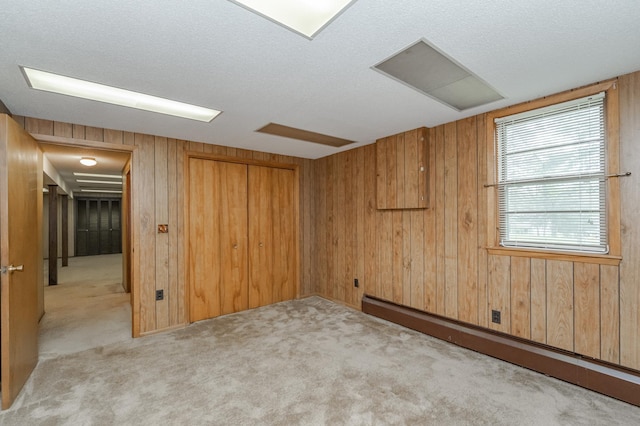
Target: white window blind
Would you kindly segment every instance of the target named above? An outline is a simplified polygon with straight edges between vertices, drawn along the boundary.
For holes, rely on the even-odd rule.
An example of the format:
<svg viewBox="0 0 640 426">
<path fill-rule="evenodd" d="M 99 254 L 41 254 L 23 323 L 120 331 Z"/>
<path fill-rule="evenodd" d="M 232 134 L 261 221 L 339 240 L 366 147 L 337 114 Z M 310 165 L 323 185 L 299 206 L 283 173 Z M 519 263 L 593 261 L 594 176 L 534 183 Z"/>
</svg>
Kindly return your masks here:
<svg viewBox="0 0 640 426">
<path fill-rule="evenodd" d="M 496 140 L 498 157 L 499 221 L 501 245 L 508 247 L 539 248 L 555 250 L 603 253 L 608 253 L 606 213 L 604 92 L 596 95 L 496 119 Z"/>
</svg>

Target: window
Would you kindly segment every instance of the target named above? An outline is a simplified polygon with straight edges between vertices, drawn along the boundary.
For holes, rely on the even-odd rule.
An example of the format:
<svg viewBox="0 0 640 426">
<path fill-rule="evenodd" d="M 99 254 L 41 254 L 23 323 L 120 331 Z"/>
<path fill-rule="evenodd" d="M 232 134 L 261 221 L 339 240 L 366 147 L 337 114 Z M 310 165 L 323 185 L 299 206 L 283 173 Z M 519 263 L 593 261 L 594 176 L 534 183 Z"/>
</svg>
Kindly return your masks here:
<svg viewBox="0 0 640 426">
<path fill-rule="evenodd" d="M 603 254 L 608 252 L 605 119 L 605 92 L 495 119 L 495 135 L 497 159 L 498 189 L 499 243 L 505 247 L 533 248 Z"/>
</svg>

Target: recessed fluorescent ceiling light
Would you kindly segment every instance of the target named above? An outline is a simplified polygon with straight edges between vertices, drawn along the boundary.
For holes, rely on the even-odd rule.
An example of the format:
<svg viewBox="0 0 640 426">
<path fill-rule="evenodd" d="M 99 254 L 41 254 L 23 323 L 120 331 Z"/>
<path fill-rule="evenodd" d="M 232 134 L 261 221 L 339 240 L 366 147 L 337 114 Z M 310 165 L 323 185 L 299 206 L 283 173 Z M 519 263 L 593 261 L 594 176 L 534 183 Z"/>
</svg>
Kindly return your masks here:
<svg viewBox="0 0 640 426">
<path fill-rule="evenodd" d="M 416 90 L 459 111 L 483 105 L 504 98 L 499 93 L 482 80 L 429 45 L 422 40 L 374 66 L 374 69 Z"/>
<path fill-rule="evenodd" d="M 73 175 L 75 176 L 92 177 L 111 178 L 118 179 L 122 179 L 122 176 L 118 175 L 100 174 L 84 173 L 78 172 L 74 172 Z"/>
<path fill-rule="evenodd" d="M 81 183 L 88 183 L 105 184 L 118 185 L 122 185 L 122 182 L 120 181 L 106 181 L 92 180 L 76 179 L 76 182 Z"/>
<path fill-rule="evenodd" d="M 355 142 L 353 141 L 339 138 L 327 135 L 296 128 L 286 126 L 275 123 L 270 123 L 256 131 L 256 132 L 265 133 L 273 135 L 296 139 L 308 142 L 317 143 L 327 145 L 334 147 L 341 147 Z"/>
<path fill-rule="evenodd" d="M 94 189 L 83 189 L 79 190 L 82 192 L 99 193 L 122 193 L 122 191 L 118 190 L 112 190 Z"/>
<path fill-rule="evenodd" d="M 316 35 L 350 5 L 356 0 L 273 0 L 269 1 L 261 0 L 229 0 L 234 3 L 238 4 L 262 16 L 286 27 L 311 39 Z"/>
<path fill-rule="evenodd" d="M 92 100 L 154 112 L 205 122 L 211 122 L 221 111 L 201 107 L 149 95 L 73 78 L 25 67 L 21 67 L 29 86 L 35 89 Z"/>
</svg>

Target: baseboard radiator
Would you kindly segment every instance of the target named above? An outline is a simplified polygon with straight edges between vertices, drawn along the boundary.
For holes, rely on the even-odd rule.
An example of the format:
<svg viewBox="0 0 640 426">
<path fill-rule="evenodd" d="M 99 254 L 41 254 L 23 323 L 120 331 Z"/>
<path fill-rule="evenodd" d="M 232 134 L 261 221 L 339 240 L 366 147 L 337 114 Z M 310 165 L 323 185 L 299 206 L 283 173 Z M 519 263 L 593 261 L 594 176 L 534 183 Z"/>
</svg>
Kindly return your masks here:
<svg viewBox="0 0 640 426">
<path fill-rule="evenodd" d="M 461 346 L 547 375 L 635 405 L 640 407 L 640 374 L 636 371 L 588 358 L 540 344 L 483 328 L 463 323 L 375 298 L 365 295 L 362 301 L 362 311 L 368 314 Z"/>
</svg>

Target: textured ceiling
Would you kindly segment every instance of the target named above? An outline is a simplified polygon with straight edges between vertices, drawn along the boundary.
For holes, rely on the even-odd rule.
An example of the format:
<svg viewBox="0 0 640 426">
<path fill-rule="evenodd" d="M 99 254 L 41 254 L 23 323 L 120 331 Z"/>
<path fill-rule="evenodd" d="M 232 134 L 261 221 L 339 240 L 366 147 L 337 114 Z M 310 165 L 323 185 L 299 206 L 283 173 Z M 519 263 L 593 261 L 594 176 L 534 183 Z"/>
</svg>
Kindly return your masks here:
<svg viewBox="0 0 640 426">
<path fill-rule="evenodd" d="M 640 69 L 640 0 L 541 0 L 525 2 L 490 0 L 475 2 L 459 0 L 406 1 L 358 0 L 311 41 L 225 0 L 85 1 L 3 0 L 0 27 L 0 98 L 14 114 L 205 142 L 315 159 L 415 127 L 436 125 Z M 423 38 L 496 89 L 507 99 L 460 113 L 372 70 L 372 66 L 410 45 Z M 225 111 L 209 124 L 31 90 L 25 82 L 18 65 L 31 67 Z M 339 149 L 254 132 L 271 121 L 358 142 Z"/>
</svg>

